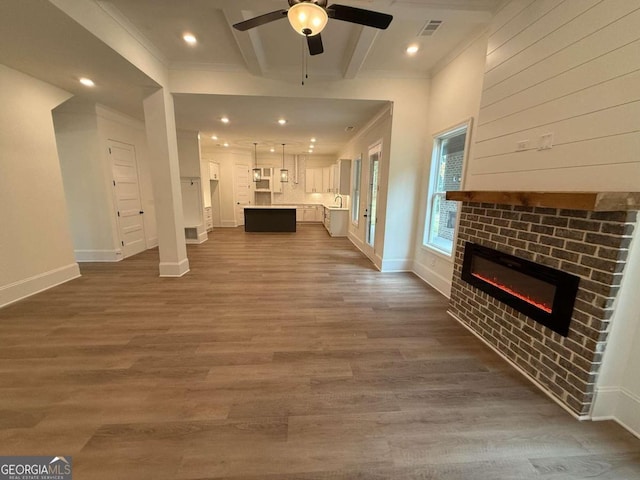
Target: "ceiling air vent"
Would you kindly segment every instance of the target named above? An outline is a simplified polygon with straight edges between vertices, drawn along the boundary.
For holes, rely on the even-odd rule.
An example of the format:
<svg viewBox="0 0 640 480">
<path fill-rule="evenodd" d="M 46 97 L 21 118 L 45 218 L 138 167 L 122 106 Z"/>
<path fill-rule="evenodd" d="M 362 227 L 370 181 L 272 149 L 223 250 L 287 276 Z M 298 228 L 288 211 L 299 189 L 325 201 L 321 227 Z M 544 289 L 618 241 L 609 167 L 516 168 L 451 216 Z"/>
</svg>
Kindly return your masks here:
<svg viewBox="0 0 640 480">
<path fill-rule="evenodd" d="M 345 129 L 346 132 L 351 132 L 356 128 L 353 126 L 347 126 Z"/>
<path fill-rule="evenodd" d="M 431 20 L 426 23 L 426 24 L 424 28 L 420 32 L 419 36 L 432 36 L 439 28 L 443 22 L 444 21 L 438 20 Z"/>
</svg>

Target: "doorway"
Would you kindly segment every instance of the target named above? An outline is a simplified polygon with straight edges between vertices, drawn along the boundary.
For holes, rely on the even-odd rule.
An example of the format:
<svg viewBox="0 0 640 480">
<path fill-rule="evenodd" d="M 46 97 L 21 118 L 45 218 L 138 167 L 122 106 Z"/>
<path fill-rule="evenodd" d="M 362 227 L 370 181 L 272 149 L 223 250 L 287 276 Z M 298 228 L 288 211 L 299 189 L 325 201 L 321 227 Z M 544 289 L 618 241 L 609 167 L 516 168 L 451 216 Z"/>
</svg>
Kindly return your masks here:
<svg viewBox="0 0 640 480">
<path fill-rule="evenodd" d="M 146 250 L 145 234 L 142 205 L 139 183 L 138 169 L 134 146 L 112 140 L 107 143 L 113 178 L 113 194 L 116 210 L 119 239 L 122 250 L 122 257 L 126 258 Z"/>
<path fill-rule="evenodd" d="M 245 164 L 236 164 L 234 173 L 235 185 L 234 183 L 235 201 L 235 218 L 236 226 L 244 226 L 244 207 L 251 204 L 251 183 L 250 179 L 249 166 Z"/>
</svg>

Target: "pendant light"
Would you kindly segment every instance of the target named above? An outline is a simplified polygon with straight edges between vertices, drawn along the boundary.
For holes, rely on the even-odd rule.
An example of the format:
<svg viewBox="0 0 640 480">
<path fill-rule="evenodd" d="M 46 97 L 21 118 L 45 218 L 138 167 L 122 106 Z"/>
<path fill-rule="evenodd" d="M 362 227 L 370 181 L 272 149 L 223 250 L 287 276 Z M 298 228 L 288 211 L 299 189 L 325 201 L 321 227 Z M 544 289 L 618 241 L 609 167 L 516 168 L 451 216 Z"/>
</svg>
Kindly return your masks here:
<svg viewBox="0 0 640 480">
<path fill-rule="evenodd" d="M 283 142 L 282 147 L 282 167 L 280 171 L 280 181 L 283 183 L 288 182 L 288 171 L 285 167 L 285 145 Z"/>
<path fill-rule="evenodd" d="M 261 180 L 261 170 L 257 165 L 257 142 L 254 142 L 254 158 L 255 166 L 253 169 L 253 182 L 257 182 Z"/>
</svg>

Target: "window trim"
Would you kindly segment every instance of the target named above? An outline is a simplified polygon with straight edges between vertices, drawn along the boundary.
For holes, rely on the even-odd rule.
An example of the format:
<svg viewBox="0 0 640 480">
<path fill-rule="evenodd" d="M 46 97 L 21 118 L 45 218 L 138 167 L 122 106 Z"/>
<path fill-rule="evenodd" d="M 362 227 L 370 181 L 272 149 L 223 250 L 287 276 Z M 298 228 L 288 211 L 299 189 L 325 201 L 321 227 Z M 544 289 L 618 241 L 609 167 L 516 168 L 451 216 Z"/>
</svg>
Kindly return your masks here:
<svg viewBox="0 0 640 480">
<path fill-rule="evenodd" d="M 466 128 L 466 134 L 462 164 L 460 190 L 464 190 L 466 181 L 466 174 L 472 134 L 473 116 L 465 120 L 433 134 L 432 141 L 432 151 L 429 169 L 429 177 L 426 192 L 426 210 L 424 218 L 425 220 L 422 236 L 421 246 L 423 250 L 436 254 L 450 261 L 455 257 L 459 227 L 460 215 L 456 215 L 451 253 L 449 253 L 428 242 L 431 224 L 433 201 L 436 195 L 442 195 L 434 191 L 435 187 L 436 177 L 434 170 L 438 164 L 438 158 L 440 154 L 439 140 L 453 135 Z M 438 142 L 437 149 L 435 143 Z"/>
</svg>

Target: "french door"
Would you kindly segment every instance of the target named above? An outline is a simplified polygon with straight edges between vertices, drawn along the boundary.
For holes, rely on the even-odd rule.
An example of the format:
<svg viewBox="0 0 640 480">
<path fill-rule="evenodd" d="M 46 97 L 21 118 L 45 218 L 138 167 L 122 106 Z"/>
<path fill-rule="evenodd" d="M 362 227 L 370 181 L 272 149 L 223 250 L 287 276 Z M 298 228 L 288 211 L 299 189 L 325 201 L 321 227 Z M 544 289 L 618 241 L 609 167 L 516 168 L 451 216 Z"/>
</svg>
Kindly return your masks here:
<svg viewBox="0 0 640 480">
<path fill-rule="evenodd" d="M 375 239 L 378 208 L 378 198 L 380 170 L 382 147 L 382 143 L 378 143 L 370 147 L 368 154 L 369 164 L 369 174 L 368 176 L 369 182 L 367 190 L 367 202 L 364 214 L 365 220 L 365 252 L 369 257 L 373 259 L 375 255 Z"/>
</svg>

